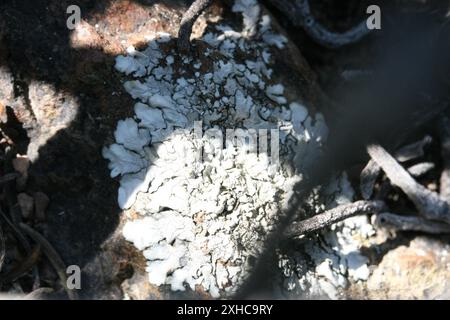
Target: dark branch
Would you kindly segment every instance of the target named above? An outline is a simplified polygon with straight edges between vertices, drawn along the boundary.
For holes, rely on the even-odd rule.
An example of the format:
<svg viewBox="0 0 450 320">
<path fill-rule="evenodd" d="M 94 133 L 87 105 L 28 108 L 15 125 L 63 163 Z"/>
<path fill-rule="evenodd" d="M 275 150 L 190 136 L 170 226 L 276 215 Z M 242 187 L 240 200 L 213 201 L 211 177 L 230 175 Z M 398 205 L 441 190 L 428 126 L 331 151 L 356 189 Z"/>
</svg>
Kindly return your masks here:
<svg viewBox="0 0 450 320">
<path fill-rule="evenodd" d="M 2 218 L 6 224 L 12 231 L 14 233 L 15 237 L 21 245 L 24 250 L 26 254 L 30 256 L 32 252 L 32 249 L 30 244 L 27 239 L 16 224 L 8 218 L 8 216 L 0 209 L 0 218 Z M 37 266 L 33 266 L 33 275 L 35 280 L 33 286 L 38 285 L 39 281 L 39 274 Z"/>
<path fill-rule="evenodd" d="M 429 219 L 450 223 L 450 211 L 449 204 L 445 201 L 437 194 L 427 189 L 415 181 L 407 171 L 382 147 L 379 145 L 369 145 L 367 150 L 372 159 L 383 169 L 392 184 L 400 188 L 411 200 L 415 205 L 421 215 Z"/>
<path fill-rule="evenodd" d="M 428 233 L 433 234 L 450 234 L 450 225 L 447 224 L 429 220 L 425 218 L 414 216 L 406 216 L 398 215 L 390 213 L 382 213 L 377 216 L 376 224 L 382 227 L 399 231 L 415 231 Z"/>
<path fill-rule="evenodd" d="M 192 33 L 192 29 L 195 22 L 205 9 L 209 7 L 213 0 L 195 0 L 194 2 L 186 12 L 182 18 L 178 35 L 178 47 L 181 53 L 185 53 L 189 52 L 190 48 L 190 38 Z"/>
<path fill-rule="evenodd" d="M 362 196 L 367 201 L 372 195 L 375 183 L 381 171 L 381 167 L 373 160 L 370 160 L 366 166 L 362 171 L 360 177 L 360 188 Z M 432 138 L 430 136 L 426 136 L 421 140 L 405 146 L 397 150 L 394 155 L 396 160 L 400 162 L 403 162 L 422 157 L 424 156 L 424 147 L 432 142 Z M 418 176 L 422 175 L 435 166 L 429 163 L 424 163 L 408 168 L 408 171 L 414 176 Z"/>
<path fill-rule="evenodd" d="M 37 243 L 41 246 L 43 252 L 47 257 L 50 262 L 55 269 L 60 280 L 70 299 L 75 300 L 78 298 L 76 292 L 68 288 L 67 285 L 66 269 L 65 265 L 63 261 L 59 255 L 50 243 L 39 233 L 24 223 L 20 223 L 20 228 Z"/>
<path fill-rule="evenodd" d="M 378 213 L 384 209 L 385 205 L 383 201 L 358 201 L 356 202 L 340 206 L 324 212 L 313 217 L 299 222 L 295 222 L 287 228 L 286 235 L 289 237 L 294 237 L 316 231 L 353 216 Z"/>
<path fill-rule="evenodd" d="M 370 160 L 366 166 L 362 171 L 360 175 L 360 189 L 363 199 L 368 200 L 371 198 L 374 189 L 375 183 L 381 171 L 381 169 L 378 165 L 377 163 L 372 160 Z"/>
<path fill-rule="evenodd" d="M 414 159 L 419 158 L 424 156 L 425 152 L 424 153 L 424 148 L 432 142 L 432 138 L 430 136 L 426 136 L 421 140 L 416 142 L 405 146 L 396 151 L 394 155 L 396 159 L 400 162 L 405 162 Z"/>
<path fill-rule="evenodd" d="M 317 21 L 312 14 L 308 0 L 271 0 L 270 2 L 285 15 L 286 15 L 294 26 L 302 27 L 309 36 L 315 41 L 323 46 L 333 49 L 357 42 L 370 33 L 370 30 L 367 28 L 366 21 L 362 21 L 361 23 L 349 30 L 343 33 L 332 32 L 328 30 Z"/>
<path fill-rule="evenodd" d="M 407 169 L 410 174 L 414 177 L 420 177 L 424 175 L 434 168 L 435 167 L 434 163 L 430 162 L 422 162 L 424 163 L 419 163 L 410 167 Z"/>
<path fill-rule="evenodd" d="M 17 280 L 25 274 L 31 269 L 36 266 L 36 264 L 40 256 L 40 246 L 39 244 L 34 247 L 29 255 L 22 261 L 10 271 L 4 275 L 0 275 L 0 283 L 8 283 Z"/>
</svg>

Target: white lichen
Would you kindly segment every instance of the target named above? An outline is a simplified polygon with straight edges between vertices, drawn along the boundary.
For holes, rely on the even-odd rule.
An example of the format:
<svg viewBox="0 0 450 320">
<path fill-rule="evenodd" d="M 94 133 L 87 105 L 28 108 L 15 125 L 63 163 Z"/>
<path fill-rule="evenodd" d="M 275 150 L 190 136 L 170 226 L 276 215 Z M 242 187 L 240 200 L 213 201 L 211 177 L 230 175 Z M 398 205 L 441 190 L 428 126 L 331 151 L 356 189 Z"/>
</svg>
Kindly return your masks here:
<svg viewBox="0 0 450 320">
<path fill-rule="evenodd" d="M 280 254 L 279 266 L 283 275 L 283 288 L 291 295 L 295 297 L 336 299 L 345 298 L 342 293 L 350 285 L 349 281 L 355 282 L 368 280 L 370 273 L 368 265 L 369 259 L 359 252 L 365 241 L 370 244 L 375 231 L 367 216 L 356 216 L 333 225 L 330 230 L 321 232 L 314 241 L 306 238 L 300 250 L 293 250 Z M 328 201 L 324 199 L 316 210 L 323 211 L 324 209 L 351 202 L 354 197 L 354 192 L 347 179 L 346 175 L 344 174 L 339 177 L 334 178 L 324 193 L 328 195 Z M 307 262 L 311 262 L 314 267 L 306 267 Z"/>
<path fill-rule="evenodd" d="M 249 271 L 251 257 L 257 257 L 263 249 L 264 240 L 279 218 L 279 210 L 289 199 L 293 185 L 302 179 L 302 170 L 319 157 L 321 145 L 326 139 L 328 132 L 322 114 L 310 115 L 306 107 L 297 101 L 289 101 L 284 95 L 284 85 L 272 82 L 271 51 L 282 49 L 287 39 L 272 32 L 269 16 L 260 17 L 262 11 L 256 0 L 236 0 L 233 10 L 242 14 L 244 22 L 243 30 L 237 31 L 228 26 L 217 25 L 200 39 L 209 46 L 202 57 L 180 57 L 167 35 L 152 38 L 144 52 L 129 49 L 129 56 L 119 56 L 116 61 L 116 70 L 136 78 L 125 82 L 124 88 L 137 102 L 134 108 L 136 118 L 120 121 L 115 134 L 116 143 L 104 149 L 103 154 L 110 162 L 111 177 L 120 176 L 119 204 L 122 209 L 132 208 L 143 217 L 125 224 L 123 235 L 146 256 L 149 281 L 156 285 L 169 284 L 173 290 L 195 289 L 199 286 L 216 298 L 236 290 Z M 227 139 L 224 147 L 224 137 L 228 138 L 229 128 L 244 134 L 245 139 Z M 261 146 L 266 137 L 266 149 L 253 150 L 251 141 L 255 133 Z M 246 55 L 245 60 L 238 59 L 235 53 L 238 47 Z M 321 272 L 328 274 L 334 271 L 324 265 Z M 344 282 L 338 277 L 336 283 Z"/>
</svg>

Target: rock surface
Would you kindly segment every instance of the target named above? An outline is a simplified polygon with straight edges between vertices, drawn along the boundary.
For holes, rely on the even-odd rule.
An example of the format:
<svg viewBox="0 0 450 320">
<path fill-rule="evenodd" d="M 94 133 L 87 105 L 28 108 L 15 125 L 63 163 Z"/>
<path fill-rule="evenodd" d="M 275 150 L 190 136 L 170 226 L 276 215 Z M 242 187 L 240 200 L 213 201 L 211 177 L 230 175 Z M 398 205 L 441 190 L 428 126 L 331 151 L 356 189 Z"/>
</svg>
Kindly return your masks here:
<svg viewBox="0 0 450 320">
<path fill-rule="evenodd" d="M 128 221 L 122 233 L 145 255 L 149 282 L 159 286 L 167 283 L 173 291 L 200 290 L 207 292 L 214 298 L 231 296 L 251 271 L 251 261 L 256 260 L 263 250 L 266 236 L 280 218 L 279 210 L 289 198 L 294 184 L 302 179 L 302 175 L 320 155 L 322 146 L 327 139 L 328 131 L 322 114 L 315 112 L 316 107 L 307 90 L 302 90 L 287 76 L 301 78 L 306 71 L 286 62 L 293 56 L 293 46 L 272 21 L 267 11 L 254 0 L 236 0 L 232 6 L 223 8 L 223 16 L 236 15 L 243 20 L 208 24 L 203 35 L 192 42 L 190 55 L 185 56 L 178 53 L 175 40 L 167 33 L 159 33 L 154 37 L 148 37 L 147 47 L 139 51 L 133 46 L 127 47 L 127 55 L 118 55 L 115 68 L 133 80 L 125 81 L 124 88 L 136 100 L 134 117 L 119 121 L 115 133 L 115 143 L 103 150 L 103 156 L 110 161 L 111 177 L 121 176 L 118 198 L 119 206 L 124 209 L 132 208 L 145 218 Z M 290 73 L 280 73 L 282 67 L 288 67 Z M 302 57 L 298 56 L 291 61 L 299 62 Z"/>
<path fill-rule="evenodd" d="M 145 258 L 118 235 L 126 220 L 139 218 L 138 214 L 130 210 L 124 215 L 117 203 L 118 181 L 111 180 L 107 163 L 101 153 L 103 146 L 113 144 L 117 121 L 133 116 L 134 101 L 123 88 L 123 78 L 114 68 L 116 55 L 125 55 L 128 47 L 133 46 L 138 50 L 145 48 L 148 36 L 153 37 L 160 31 L 176 36 L 181 15 L 186 9 L 185 1 L 77 0 L 43 0 L 25 1 L 3 0 L 0 4 L 0 128 L 8 130 L 9 135 L 20 142 L 18 152 L 32 160 L 25 192 L 35 197 L 37 219 L 48 222 L 48 238 L 67 264 L 79 264 L 83 271 L 82 298 L 149 299 L 180 297 L 206 298 L 210 295 L 199 288 L 195 294 L 177 295 L 164 287 L 158 288 L 146 282 Z M 365 216 L 336 226 L 313 239 L 308 239 L 298 244 L 300 255 L 291 254 L 281 267 L 283 271 L 281 286 L 293 298 L 305 297 L 346 298 L 345 290 L 352 287 L 354 282 L 364 282 L 368 276 L 367 289 L 356 297 L 386 299 L 449 298 L 447 283 L 449 276 L 448 246 L 436 240 L 421 238 L 387 253 L 381 262 L 368 262 L 362 255 L 353 253 L 347 241 L 353 237 L 362 238 L 355 250 L 370 244 L 371 226 Z M 273 80 L 286 84 L 286 99 L 300 100 L 309 106 L 311 112 L 319 111 L 324 98 L 317 84 L 316 77 L 295 45 L 289 42 L 278 58 L 278 77 Z M 208 24 L 226 20 L 236 23 L 237 15 L 222 16 L 224 9 L 218 0 L 215 5 L 199 20 L 194 29 L 194 38 L 200 37 Z M 66 8 L 74 3 L 81 7 L 82 20 L 73 31 L 66 28 Z M 44 215 L 47 199 L 35 192 L 44 192 L 52 200 Z M 2 123 L 15 117 L 14 126 L 5 128 Z M 275 30 L 283 35 L 281 27 L 272 19 Z M 277 101 L 276 86 L 268 93 Z M 314 248 L 311 241 L 322 246 L 321 251 Z M 21 133 L 22 126 L 26 133 L 25 137 Z M 27 198 L 28 208 L 32 199 Z M 348 251 L 342 256 L 342 248 Z"/>
<path fill-rule="evenodd" d="M 374 270 L 367 283 L 368 297 L 372 299 L 450 299 L 450 284 L 448 280 L 450 279 L 450 246 L 438 240 L 422 237 L 417 237 L 407 246 L 401 246 L 387 253 L 383 258 L 381 262 Z"/>
<path fill-rule="evenodd" d="M 20 154 L 27 154 L 32 161 L 26 192 L 32 194 L 40 190 L 52 198 L 46 213 L 49 240 L 61 254 L 66 264 L 77 264 L 82 268 L 96 257 L 101 250 L 101 246 L 119 226 L 121 211 L 116 202 L 117 183 L 111 183 L 106 162 L 101 155 L 102 147 L 111 143 L 118 119 L 129 117 L 133 112 L 133 101 L 124 91 L 121 81 L 113 69 L 116 55 L 123 54 L 130 45 L 140 48 L 146 41 L 145 36 L 153 36 L 158 32 L 177 33 L 181 14 L 186 10 L 185 1 L 147 2 L 123 0 L 117 1 L 104 0 L 95 2 L 84 0 L 68 1 L 38 0 L 27 3 L 21 1 L 5 0 L 0 5 L 0 108 L 2 119 L 8 114 L 16 118 L 20 137 L 20 127 L 25 128 L 27 137 L 21 139 Z M 296 48 L 292 45 L 292 52 L 281 58 L 284 75 L 301 84 L 301 95 L 313 105 L 322 100 L 314 75 Z M 73 3 L 81 7 L 82 20 L 75 30 L 69 30 L 66 26 L 66 8 Z M 200 35 L 206 26 L 206 19 L 217 21 L 222 10 L 220 5 L 214 5 L 199 21 L 194 28 L 195 36 Z M 82 297 L 93 296 L 96 290 L 95 286 L 84 286 L 81 293 Z M 98 277 L 96 268 L 86 268 L 86 278 Z"/>
</svg>

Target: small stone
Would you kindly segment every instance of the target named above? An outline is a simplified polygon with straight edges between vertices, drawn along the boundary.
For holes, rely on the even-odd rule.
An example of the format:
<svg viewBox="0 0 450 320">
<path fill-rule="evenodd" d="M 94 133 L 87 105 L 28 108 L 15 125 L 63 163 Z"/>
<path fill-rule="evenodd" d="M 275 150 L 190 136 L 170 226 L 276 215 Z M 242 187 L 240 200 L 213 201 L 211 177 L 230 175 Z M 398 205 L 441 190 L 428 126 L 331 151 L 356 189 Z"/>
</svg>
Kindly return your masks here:
<svg viewBox="0 0 450 320">
<path fill-rule="evenodd" d="M 145 273 L 136 271 L 131 278 L 124 281 L 121 286 L 125 296 L 125 299 L 132 300 L 139 300 L 158 299 L 162 299 L 161 295 L 158 291 L 157 287 L 150 284 L 147 279 L 148 277 Z"/>
<path fill-rule="evenodd" d="M 34 195 L 35 209 L 35 216 L 38 221 L 45 221 L 46 219 L 46 210 L 50 201 L 49 197 L 44 193 L 40 192 L 36 192 Z"/>
<path fill-rule="evenodd" d="M 25 193 L 21 193 L 17 195 L 19 205 L 24 219 L 30 219 L 33 213 L 34 201 L 33 197 L 32 197 Z"/>
<path fill-rule="evenodd" d="M 20 177 L 16 179 L 16 183 L 18 191 L 24 190 L 26 183 L 28 179 L 28 170 L 30 166 L 30 162 L 29 158 L 25 155 L 20 155 L 18 154 L 15 159 L 12 160 L 13 167 L 16 171 L 20 173 L 21 175 Z"/>
<path fill-rule="evenodd" d="M 23 175 L 27 175 L 30 164 L 30 162 L 27 156 L 25 155 L 20 155 L 18 154 L 15 159 L 12 160 L 12 163 L 15 170 Z"/>
</svg>

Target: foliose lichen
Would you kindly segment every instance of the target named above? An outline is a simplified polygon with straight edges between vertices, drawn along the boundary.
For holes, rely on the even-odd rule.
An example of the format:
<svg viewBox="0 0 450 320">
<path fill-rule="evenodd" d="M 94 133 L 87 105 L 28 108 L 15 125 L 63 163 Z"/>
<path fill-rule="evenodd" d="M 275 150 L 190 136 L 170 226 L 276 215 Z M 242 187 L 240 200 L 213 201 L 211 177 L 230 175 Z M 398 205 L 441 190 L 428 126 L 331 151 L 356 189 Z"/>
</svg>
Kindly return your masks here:
<svg viewBox="0 0 450 320">
<path fill-rule="evenodd" d="M 251 270 L 249 261 L 261 253 L 267 235 L 279 218 L 279 211 L 290 197 L 293 185 L 301 180 L 305 164 L 317 158 L 329 132 L 321 114 L 312 115 L 300 101 L 290 101 L 285 95 L 284 86 L 273 81 L 272 56 L 273 50 L 282 50 L 288 39 L 272 30 L 270 17 L 264 14 L 256 0 L 236 0 L 232 9 L 243 16 L 242 30 L 235 30 L 231 26 L 220 24 L 213 25 L 193 46 L 201 49 L 202 55 L 180 56 L 174 45 L 175 41 L 168 34 L 157 34 L 142 52 L 130 47 L 126 56 L 116 57 L 116 69 L 131 78 L 124 83 L 124 88 L 137 101 L 134 107 L 135 116 L 119 122 L 115 134 L 115 143 L 103 150 L 104 157 L 110 161 L 111 177 L 120 177 L 119 204 L 122 209 L 132 209 L 140 214 L 141 218 L 128 221 L 123 230 L 124 237 L 142 251 L 147 261 L 147 269 L 150 283 L 157 285 L 170 285 L 172 291 L 201 288 L 214 297 L 225 296 L 235 291 Z M 258 149 L 253 148 L 257 141 Z"/>
</svg>

